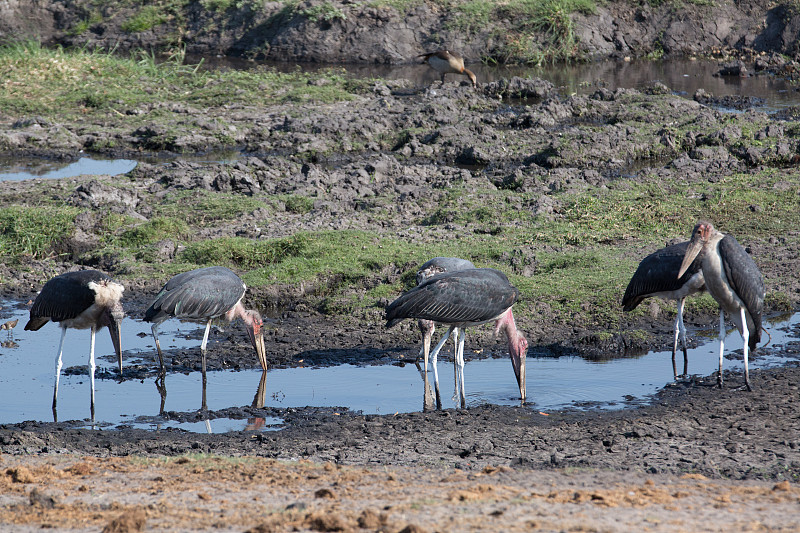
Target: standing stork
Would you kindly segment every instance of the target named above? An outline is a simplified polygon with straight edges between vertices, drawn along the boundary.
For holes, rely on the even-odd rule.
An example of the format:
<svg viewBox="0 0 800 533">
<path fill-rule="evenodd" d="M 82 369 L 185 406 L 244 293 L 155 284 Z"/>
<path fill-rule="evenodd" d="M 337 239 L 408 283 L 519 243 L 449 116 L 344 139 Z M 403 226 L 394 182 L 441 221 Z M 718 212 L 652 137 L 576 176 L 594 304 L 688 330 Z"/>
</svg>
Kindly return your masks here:
<svg viewBox="0 0 800 533">
<path fill-rule="evenodd" d="M 445 76 L 448 73 L 460 74 L 468 77 L 471 81 L 473 87 L 477 87 L 476 75 L 464 66 L 464 60 L 460 54 L 446 50 L 439 50 L 437 51 L 418 55 L 435 70 L 441 74 L 441 83 L 444 84 Z"/>
<path fill-rule="evenodd" d="M 674 326 L 674 335 L 672 353 L 673 376 L 677 379 L 676 354 L 679 336 L 681 340 L 684 362 L 683 376 L 687 374 L 688 362 L 686 332 L 683 320 L 685 297 L 705 291 L 705 285 L 699 258 L 695 259 L 681 277 L 677 275 L 689 244 L 688 241 L 660 249 L 644 258 L 640 263 L 627 287 L 622 300 L 623 311 L 628 312 L 634 310 L 641 302 L 650 297 L 659 297 L 665 300 L 677 300 L 677 315 Z"/>
<path fill-rule="evenodd" d="M 755 350 L 760 338 L 765 290 L 762 275 L 754 261 L 734 237 L 716 230 L 710 222 L 700 221 L 695 227 L 684 258 L 677 276 L 683 276 L 698 255 L 702 253 L 701 264 L 707 290 L 720 306 L 720 344 L 718 385 L 722 387 L 723 381 L 722 369 L 725 333 L 725 315 L 726 311 L 738 329 L 744 341 L 743 354 L 746 389 L 752 390 L 749 378 L 748 359 L 748 350 Z"/>
<path fill-rule="evenodd" d="M 407 318 L 422 319 L 449 325 L 449 330 L 432 352 L 435 385 L 438 390 L 438 375 L 436 365 L 436 358 L 445 341 L 457 328 L 461 330 L 456 349 L 456 358 L 461 370 L 460 388 L 461 406 L 465 407 L 465 397 L 463 376 L 465 328 L 495 321 L 495 335 L 502 329 L 507 336 L 511 360 L 523 403 L 526 397 L 525 374 L 525 361 L 528 343 L 522 334 L 517 330 L 511 306 L 519 299 L 519 291 L 511 285 L 503 272 L 490 268 L 478 268 L 440 274 L 402 295 L 387 306 L 386 311 L 387 327 L 391 327 Z"/>
<path fill-rule="evenodd" d="M 458 258 L 450 257 L 435 257 L 422 265 L 417 272 L 416 279 L 418 285 L 420 285 L 432 277 L 445 272 L 451 272 L 475 268 L 474 264 L 470 261 Z M 422 335 L 422 347 L 420 352 L 424 359 L 425 379 L 427 384 L 427 373 L 430 350 L 430 345 L 433 334 L 435 330 L 435 324 L 432 320 L 418 319 L 418 326 Z M 458 388 L 458 361 L 454 356 L 454 373 L 456 380 L 456 390 L 454 394 L 457 394 Z M 441 409 L 441 398 L 438 387 L 435 389 L 437 408 Z M 457 349 L 458 327 L 452 330 L 454 334 L 454 341 Z M 447 332 L 444 343 L 450 335 L 450 331 Z"/>
<path fill-rule="evenodd" d="M 155 300 L 145 313 L 144 320 L 153 324 L 151 328 L 158 353 L 162 379 L 166 372 L 163 356 L 158 337 L 158 326 L 169 318 L 175 318 L 207 322 L 201 346 L 202 390 L 202 410 L 207 410 L 206 393 L 207 378 L 206 373 L 206 349 L 211 325 L 214 320 L 223 320 L 229 322 L 241 317 L 245 325 L 248 336 L 255 350 L 263 371 L 267 370 L 265 347 L 261 328 L 263 324 L 261 316 L 257 311 L 245 309 L 242 300 L 247 287 L 240 278 L 228 268 L 218 266 L 197 269 L 179 274 L 170 279 L 157 295 Z"/>
<path fill-rule="evenodd" d="M 91 387 L 91 396 L 90 407 L 92 421 L 95 417 L 95 392 L 94 385 L 95 363 L 94 351 L 96 330 L 108 327 L 111 338 L 118 360 L 120 376 L 122 373 L 121 334 L 120 325 L 125 315 L 120 301 L 125 288 L 107 275 L 97 270 L 85 270 L 65 273 L 50 279 L 44 286 L 34 301 L 30 311 L 30 318 L 24 329 L 30 331 L 37 331 L 49 321 L 58 322 L 62 330 L 55 365 L 55 377 L 52 407 L 54 418 L 57 422 L 57 397 L 65 334 L 68 328 L 91 330 L 89 360 L 89 371 Z"/>
</svg>

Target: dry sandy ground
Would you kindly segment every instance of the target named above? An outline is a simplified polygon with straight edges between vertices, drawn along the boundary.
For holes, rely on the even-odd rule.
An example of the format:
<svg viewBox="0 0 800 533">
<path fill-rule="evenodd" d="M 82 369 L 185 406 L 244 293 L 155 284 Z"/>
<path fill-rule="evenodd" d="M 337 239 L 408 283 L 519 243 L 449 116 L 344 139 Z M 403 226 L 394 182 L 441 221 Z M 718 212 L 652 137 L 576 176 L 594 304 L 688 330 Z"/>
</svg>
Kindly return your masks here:
<svg viewBox="0 0 800 533">
<path fill-rule="evenodd" d="M 103 458 L 74 456 L 3 456 L 0 480 L 3 531 L 38 531 L 45 528 L 63 531 L 167 531 L 186 530 L 243 531 L 595 531 L 599 532 L 660 531 L 800 531 L 800 488 L 788 482 L 711 480 L 699 474 L 653 475 L 582 469 L 539 471 L 489 467 L 474 473 L 444 468 L 394 467 L 370 469 L 304 461 L 286 462 L 250 457 L 185 456 L 178 458 Z"/>
</svg>

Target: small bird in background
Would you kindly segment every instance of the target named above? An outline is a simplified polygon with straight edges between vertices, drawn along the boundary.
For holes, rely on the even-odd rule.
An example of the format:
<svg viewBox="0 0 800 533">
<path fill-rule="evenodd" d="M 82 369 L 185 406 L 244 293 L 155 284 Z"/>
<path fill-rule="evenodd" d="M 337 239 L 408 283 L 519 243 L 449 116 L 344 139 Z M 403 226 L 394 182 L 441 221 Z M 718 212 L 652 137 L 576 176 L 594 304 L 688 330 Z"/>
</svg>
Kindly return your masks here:
<svg viewBox="0 0 800 533">
<path fill-rule="evenodd" d="M 477 87 L 477 82 L 475 74 L 464 66 L 464 60 L 458 53 L 445 50 L 439 50 L 439 51 L 422 54 L 418 56 L 424 58 L 424 61 L 435 70 L 441 74 L 441 81 L 444 85 L 445 75 L 448 73 L 460 74 L 468 77 L 471 81 L 473 87 Z"/>
<path fill-rule="evenodd" d="M 5 330 L 8 332 L 8 336 L 11 337 L 13 328 L 18 324 L 18 319 L 14 319 L 6 322 L 1 325 L 0 326 L 0 330 Z"/>
</svg>

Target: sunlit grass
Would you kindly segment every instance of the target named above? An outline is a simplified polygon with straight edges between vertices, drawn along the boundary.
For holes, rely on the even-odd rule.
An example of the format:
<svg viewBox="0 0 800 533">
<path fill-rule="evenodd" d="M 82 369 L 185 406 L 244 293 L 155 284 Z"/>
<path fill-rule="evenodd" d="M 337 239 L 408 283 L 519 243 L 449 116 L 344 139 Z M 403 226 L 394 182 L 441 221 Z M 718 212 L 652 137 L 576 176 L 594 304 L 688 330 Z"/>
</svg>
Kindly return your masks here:
<svg viewBox="0 0 800 533">
<path fill-rule="evenodd" d="M 351 99 L 360 86 L 360 82 L 345 78 L 343 71 L 332 70 L 311 74 L 299 71 L 283 73 L 268 69 L 213 71 L 204 69 L 199 65 L 184 65 L 181 54 L 176 54 L 168 61 L 159 61 L 151 55 L 142 53 L 127 58 L 103 51 L 66 51 L 60 48 L 44 48 L 34 42 L 0 46 L 0 105 L 7 112 L 52 114 L 85 113 L 95 110 L 111 110 L 121 114 L 128 108 L 150 103 L 179 102 L 203 107 L 260 102 L 331 102 Z M 324 77 L 325 83 L 309 83 Z"/>
<path fill-rule="evenodd" d="M 55 246 L 59 240 L 71 235 L 74 220 L 80 209 L 68 207 L 7 207 L 0 209 L 0 258 L 7 262 L 19 262 L 26 258 L 37 259 L 53 255 Z"/>
</svg>

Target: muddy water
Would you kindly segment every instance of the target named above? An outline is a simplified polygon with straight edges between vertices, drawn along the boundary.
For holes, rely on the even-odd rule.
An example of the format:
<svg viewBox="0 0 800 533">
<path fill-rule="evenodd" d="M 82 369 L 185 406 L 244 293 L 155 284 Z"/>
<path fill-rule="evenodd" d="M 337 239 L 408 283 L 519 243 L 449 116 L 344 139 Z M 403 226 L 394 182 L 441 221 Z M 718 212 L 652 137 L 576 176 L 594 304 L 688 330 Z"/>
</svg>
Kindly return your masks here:
<svg viewBox="0 0 800 533">
<path fill-rule="evenodd" d="M 662 83 L 676 92 L 691 98 L 699 88 L 715 96 L 744 96 L 764 99 L 763 111 L 774 111 L 784 107 L 800 104 L 800 93 L 795 85 L 782 78 L 766 75 L 744 77 L 732 76 L 715 76 L 722 66 L 721 61 L 701 59 L 694 60 L 681 58 L 661 61 L 638 60 L 626 61 L 606 61 L 569 65 L 546 65 L 542 67 L 508 67 L 487 65 L 476 63 L 468 65 L 482 83 L 515 76 L 524 77 L 537 77 L 550 81 L 560 89 L 563 94 L 589 94 L 602 87 L 612 90 L 619 88 L 643 89 L 652 86 L 656 81 Z M 426 86 L 439 81 L 439 75 L 425 64 L 393 65 L 337 65 L 270 63 L 261 63 L 233 58 L 195 57 L 186 59 L 195 63 L 201 60 L 209 68 L 227 68 L 244 69 L 264 66 L 290 73 L 299 69 L 313 71 L 327 68 L 344 69 L 348 75 L 360 78 L 408 79 L 416 86 Z M 450 82 L 461 78 L 453 74 L 446 77 Z"/>
<path fill-rule="evenodd" d="M 25 180 L 38 178 L 53 179 L 67 178 L 84 175 L 107 175 L 114 176 L 124 174 L 133 170 L 140 161 L 155 164 L 163 164 L 175 159 L 173 158 L 144 157 L 137 160 L 125 159 L 109 159 L 94 155 L 80 158 L 74 162 L 46 160 L 39 158 L 16 158 L 12 157 L 0 158 L 0 181 Z M 232 162 L 240 157 L 240 153 L 236 151 L 224 151 L 200 155 L 188 156 L 181 156 L 181 160 L 186 160 L 199 163 L 208 162 Z"/>
<path fill-rule="evenodd" d="M 640 357 L 593 362 L 577 357 L 528 357 L 528 385 L 529 407 L 541 412 L 567 408 L 590 409 L 617 409 L 646 401 L 651 394 L 673 382 L 671 353 L 651 352 Z M 358 367 L 350 365 L 321 368 L 294 368 L 269 370 L 263 393 L 266 406 L 281 408 L 313 406 L 344 408 L 374 415 L 423 410 L 424 390 L 422 375 L 414 364 Z M 55 357 L 60 329 L 52 322 L 37 332 L 23 331 L 28 311 L 18 302 L 1 302 L 4 321 L 18 317 L 19 323 L 10 334 L 0 331 L 0 388 L 4 400 L 0 404 L 0 423 L 15 423 L 29 420 L 53 421 L 51 405 Z M 252 420 L 215 419 L 207 422 L 178 423 L 160 418 L 162 397 L 153 378 L 118 381 L 111 341 L 104 330 L 97 337 L 96 353 L 98 368 L 96 385 L 97 425 L 107 428 L 134 427 L 150 429 L 178 428 L 189 431 L 212 432 L 280 429 L 282 420 L 272 418 Z M 70 373 L 68 368 L 87 365 L 89 332 L 69 330 L 63 355 L 64 367 L 59 388 L 58 421 L 76 420 L 89 427 L 89 382 L 86 373 Z M 519 405 L 518 392 L 508 359 L 469 360 L 468 352 L 465 373 L 468 407 L 482 404 Z M 208 372 L 208 408 L 214 410 L 252 405 L 261 381 L 261 370 Z M 189 412 L 199 409 L 201 398 L 200 372 L 167 375 L 164 411 Z M 767 326 L 771 340 L 751 362 L 751 368 L 763 368 L 787 362 L 777 355 L 783 345 L 797 338 L 800 313 Z M 152 363 L 154 348 L 148 324 L 127 319 L 123 324 L 124 365 Z M 699 347 L 689 351 L 689 374 L 707 376 L 717 369 L 718 347 L 716 332 L 710 329 Z M 170 320 L 162 325 L 160 337 L 165 348 L 199 349 L 198 325 Z M 444 408 L 456 408 L 452 362 L 440 359 L 439 372 Z M 742 339 L 732 330 L 726 340 L 726 352 L 739 351 L 724 362 L 726 370 L 742 368 L 741 355 Z M 213 350 L 216 341 L 212 333 L 208 350 Z"/>
</svg>

